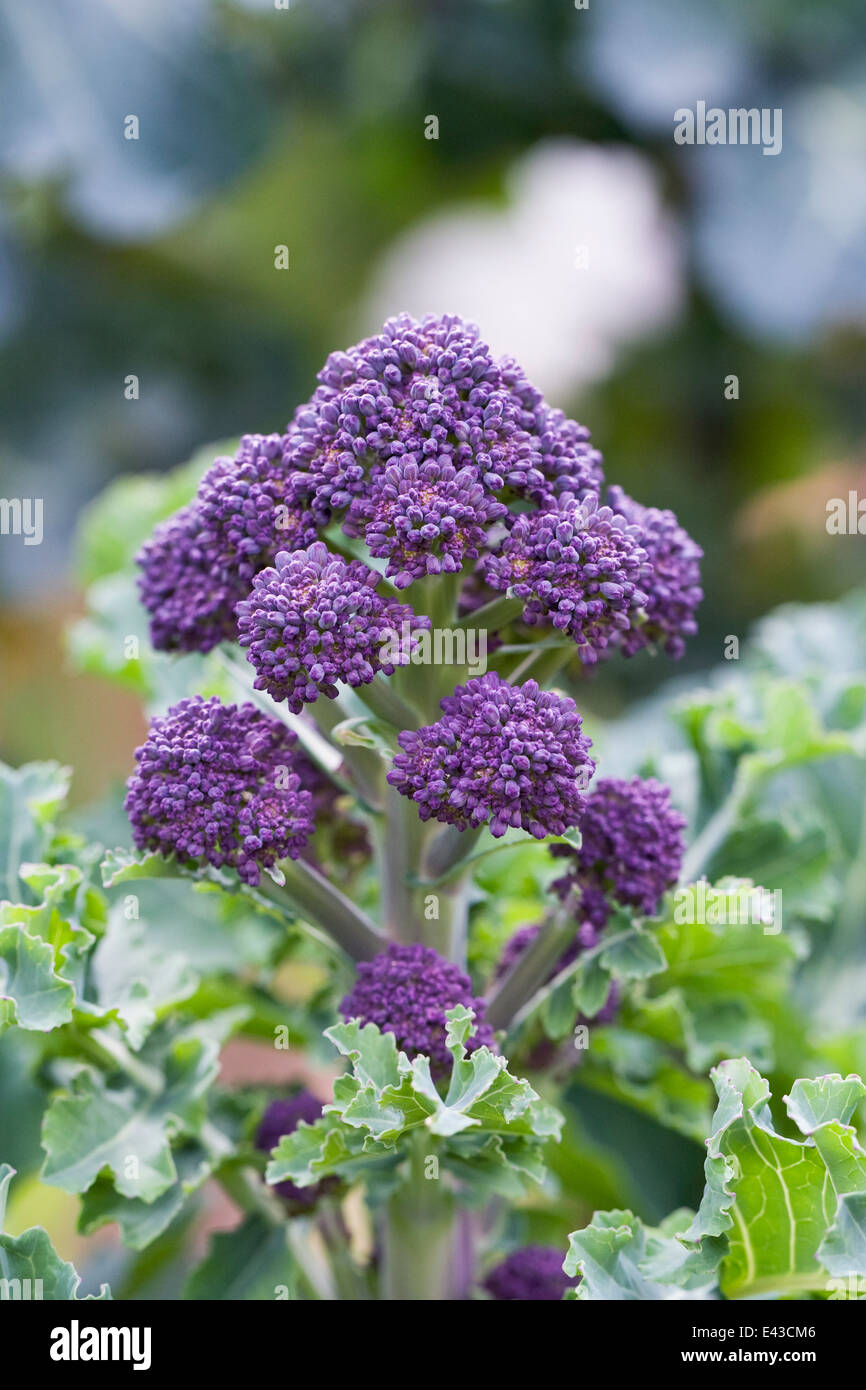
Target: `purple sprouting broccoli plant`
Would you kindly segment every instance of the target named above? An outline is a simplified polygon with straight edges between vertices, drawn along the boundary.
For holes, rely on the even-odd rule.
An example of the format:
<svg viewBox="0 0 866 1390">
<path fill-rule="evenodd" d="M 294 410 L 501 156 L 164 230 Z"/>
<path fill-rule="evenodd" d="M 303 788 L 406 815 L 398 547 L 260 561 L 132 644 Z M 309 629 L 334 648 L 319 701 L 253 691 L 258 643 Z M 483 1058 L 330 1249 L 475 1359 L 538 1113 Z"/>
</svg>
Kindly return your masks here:
<svg viewBox="0 0 866 1390">
<path fill-rule="evenodd" d="M 645 919 L 680 872 L 683 823 L 665 787 L 654 781 L 597 780 L 578 696 L 597 661 L 650 648 L 678 658 L 695 629 L 700 552 L 669 511 L 639 505 L 605 481 L 601 457 L 585 428 L 549 404 L 513 360 L 494 358 L 475 326 L 455 316 L 397 316 L 369 339 L 328 357 L 312 395 L 280 434 L 246 434 L 235 457 L 216 460 L 186 507 L 160 524 L 138 555 L 140 593 L 158 650 L 214 654 L 206 699 L 195 693 L 154 717 L 128 785 L 126 806 L 139 859 L 112 861 L 112 883 L 157 872 L 215 879 L 335 954 L 316 1007 L 332 1019 L 324 1034 L 345 1061 L 326 1106 L 307 1093 L 269 1105 L 255 1140 L 268 1157 L 266 1178 L 225 1176 L 232 1197 L 260 1216 L 276 1192 L 311 1221 L 334 1260 L 333 1279 L 358 1281 L 387 1298 L 471 1297 L 482 1286 L 494 1299 L 559 1299 L 569 1284 L 559 1251 L 528 1246 L 492 1269 L 491 1224 L 466 1215 L 502 1197 L 511 1202 L 541 1174 L 544 1149 L 559 1133 L 562 1117 L 515 1071 L 556 997 L 557 1038 L 588 1017 L 602 1027 L 628 984 L 629 952 L 608 957 L 610 914 L 617 908 L 617 945 L 634 938 L 635 979 L 648 969 Z M 488 981 L 466 970 L 480 893 L 475 866 L 490 854 L 535 845 L 543 872 L 549 848 L 564 861 L 544 918 L 513 936 Z M 334 1252 L 334 1203 L 353 1188 L 366 1196 L 376 1255 L 364 1273 L 347 1249 Z M 351 831 L 352 855 L 337 833 L 341 816 Z M 230 705 L 214 689 L 245 698 Z"/>
</svg>

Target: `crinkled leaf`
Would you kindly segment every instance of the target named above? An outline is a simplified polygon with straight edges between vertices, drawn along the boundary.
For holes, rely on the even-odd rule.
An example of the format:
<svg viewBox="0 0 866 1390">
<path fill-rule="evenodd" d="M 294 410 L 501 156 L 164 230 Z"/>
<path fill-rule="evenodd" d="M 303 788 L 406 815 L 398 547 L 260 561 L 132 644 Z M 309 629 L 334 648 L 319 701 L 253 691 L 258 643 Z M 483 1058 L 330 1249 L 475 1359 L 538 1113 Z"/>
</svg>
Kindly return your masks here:
<svg viewBox="0 0 866 1390">
<path fill-rule="evenodd" d="M 40 1227 L 32 1227 L 16 1237 L 3 1232 L 2 1227 L 8 1189 L 15 1172 L 7 1163 L 0 1167 L 0 1281 L 4 1289 L 3 1298 L 38 1298 L 50 1301 L 78 1300 L 81 1280 L 73 1265 L 60 1257 L 54 1248 L 46 1231 Z M 95 1300 L 109 1300 L 111 1296 L 108 1286 L 103 1284 Z"/>
<path fill-rule="evenodd" d="M 47 1032 L 71 1020 L 75 995 L 71 984 L 55 973 L 55 953 L 51 946 L 38 938 L 30 936 L 22 925 L 0 927 L 0 1003 L 7 1001 L 9 1006 L 0 1017 L 0 1034 L 6 1026 L 16 1024 L 25 1029 Z"/>
<path fill-rule="evenodd" d="M 398 1052 L 393 1034 L 389 1032 L 382 1032 L 373 1024 L 362 1025 L 356 1018 L 348 1022 L 335 1025 L 327 1030 L 325 1036 L 331 1040 L 343 1056 L 348 1057 L 351 1062 L 354 1076 L 361 1085 L 371 1083 L 377 1092 L 388 1086 L 399 1085 Z"/>
<path fill-rule="evenodd" d="M 199 1134 L 204 1117 L 204 1095 L 216 1077 L 221 1042 L 246 1014 L 244 1010 L 229 1010 L 174 1034 L 166 1028 L 153 1034 L 140 1055 L 142 1062 L 164 1077 L 164 1087 L 154 1094 L 130 1081 L 83 1070 L 74 1078 L 71 1090 L 53 1098 L 43 1121 L 44 1180 L 70 1192 L 85 1192 L 105 1169 L 112 1175 L 115 1188 L 121 1195 L 148 1203 L 156 1200 L 178 1180 L 170 1143 L 173 1136 Z"/>
<path fill-rule="evenodd" d="M 846 1122 L 865 1090 L 859 1078 L 832 1076 L 796 1083 L 788 1102 L 790 1116 L 807 1136 L 803 1141 L 789 1138 L 776 1132 L 769 1106 L 770 1087 L 745 1058 L 723 1062 L 712 1074 L 718 1096 L 705 1166 L 706 1188 L 699 1212 L 683 1239 L 690 1244 L 725 1235 L 728 1247 L 721 1266 L 721 1289 L 728 1296 L 782 1295 L 826 1288 L 826 1270 L 819 1261 L 823 1242 L 835 1224 L 841 1195 L 866 1191 L 866 1157 Z M 830 1243 L 834 1257 L 839 1256 L 844 1243 L 838 1228 Z M 846 1212 L 837 1218 L 849 1225 Z"/>
<path fill-rule="evenodd" d="M 629 1211 L 615 1210 L 596 1214 L 588 1227 L 571 1234 L 563 1269 L 571 1276 L 582 1275 L 576 1293 L 577 1300 L 590 1301 L 608 1300 L 614 1301 L 698 1299 L 710 1297 L 715 1286 L 719 1250 L 688 1251 L 668 1228 L 650 1229 Z M 689 1213 L 676 1214 L 682 1226 L 688 1225 Z"/>
<path fill-rule="evenodd" d="M 866 1196 L 861 1191 L 843 1194 L 839 1202 L 834 1220 L 818 1249 L 818 1259 L 831 1276 L 866 1275 Z"/>
<path fill-rule="evenodd" d="M 124 1196 L 116 1190 L 109 1178 L 99 1177 L 82 1197 L 78 1226 L 79 1231 L 86 1235 L 110 1223 L 118 1223 L 124 1245 L 133 1250 L 143 1249 L 164 1232 L 181 1210 L 187 1197 L 203 1183 L 213 1168 L 206 1148 L 196 1142 L 188 1142 L 173 1150 L 173 1158 L 179 1179 L 151 1203 Z"/>
<path fill-rule="evenodd" d="M 106 1010 L 113 1010 L 125 1028 L 127 1041 L 134 1051 L 139 1049 L 155 1023 L 159 1011 L 188 998 L 196 989 L 200 978 L 183 950 L 167 951 L 162 944 L 151 940 L 145 923 L 127 920 L 117 906 L 111 914 L 108 930 L 93 952 L 92 975 L 100 1005 Z"/>
<path fill-rule="evenodd" d="M 292 1134 L 283 1137 L 274 1151 L 265 1176 L 272 1183 L 289 1179 L 304 1187 L 330 1174 L 373 1181 L 402 1154 L 401 1143 L 413 1132 L 425 1132 L 444 1142 L 443 1158 L 447 1160 L 449 1141 L 468 1132 L 478 1135 L 481 1148 L 492 1134 L 503 1138 L 503 1145 L 491 1144 L 484 1149 L 485 1166 L 508 1163 L 513 1175 L 534 1176 L 541 1170 L 525 1156 L 525 1149 L 558 1135 L 563 1119 L 553 1108 L 543 1103 L 528 1083 L 509 1074 L 506 1061 L 482 1046 L 467 1057 L 466 1044 L 475 1017 L 472 1011 L 460 1006 L 447 1012 L 447 1044 L 454 1060 L 449 1085 L 444 1098 L 430 1073 L 429 1059 L 420 1055 L 411 1062 L 396 1047 L 393 1035 L 353 1020 L 325 1032 L 351 1064 L 353 1072 L 336 1080 L 333 1101 L 314 1125 L 300 1124 Z M 523 1161 L 515 1162 L 507 1141 L 520 1139 Z M 459 1151 L 465 1165 L 466 1148 Z"/>
<path fill-rule="evenodd" d="M 101 867 L 103 886 L 109 889 L 122 883 L 139 879 L 151 879 L 163 877 L 174 878 L 181 876 L 183 868 L 173 855 L 165 856 L 153 851 L 138 853 L 120 848 L 106 851 Z"/>
<path fill-rule="evenodd" d="M 451 1138 L 442 1158 L 443 1165 L 459 1182 L 464 1199 L 470 1206 L 483 1206 L 496 1196 L 516 1201 L 524 1196 L 527 1183 L 542 1184 L 546 1175 L 546 1167 L 540 1146 L 532 1139 L 494 1134 L 485 1134 L 470 1130 Z"/>
</svg>

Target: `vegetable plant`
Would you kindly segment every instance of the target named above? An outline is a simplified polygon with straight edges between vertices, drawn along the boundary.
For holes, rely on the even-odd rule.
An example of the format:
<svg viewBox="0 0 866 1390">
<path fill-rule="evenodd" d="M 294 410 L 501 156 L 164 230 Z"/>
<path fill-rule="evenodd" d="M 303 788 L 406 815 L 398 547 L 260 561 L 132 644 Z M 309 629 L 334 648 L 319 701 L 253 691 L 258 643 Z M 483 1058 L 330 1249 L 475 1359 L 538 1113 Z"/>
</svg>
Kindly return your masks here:
<svg viewBox="0 0 866 1390">
<path fill-rule="evenodd" d="M 108 849 L 63 811 L 68 778 L 50 763 L 5 771 L 0 802 L 0 1017 L 8 1087 L 38 1098 L 42 1181 L 78 1198 L 82 1234 L 115 1222 L 130 1256 L 117 1267 L 121 1298 L 152 1280 L 159 1250 L 178 1275 L 155 1287 L 194 1299 L 503 1300 L 838 1297 L 866 1272 L 866 1157 L 858 1139 L 865 1045 L 862 974 L 866 607 L 860 597 L 822 613 L 784 611 L 766 621 L 740 662 L 586 730 L 596 667 L 610 660 L 680 658 L 697 625 L 701 549 L 670 513 L 609 486 L 588 430 L 547 403 L 512 359 L 495 360 L 474 327 L 457 318 L 399 316 L 361 344 L 331 356 L 283 435 L 245 435 L 235 451 L 166 479 L 124 480 L 93 508 L 81 536 L 90 611 L 69 635 L 73 659 L 139 693 L 151 717 L 125 790 L 125 846 Z M 78 1275 L 37 1228 L 0 1237 L 0 1267 L 8 1279 L 42 1278 L 44 1297 L 76 1297 Z M 307 1058 L 306 1084 L 225 1084 L 219 1062 L 237 1036 Z M 208 1181 L 222 1186 L 240 1220 L 194 1259 L 188 1227 Z M 835 667 L 816 635 L 835 623 L 848 636 Z M 0 1171 L 0 1194 L 15 1190 L 10 1164 Z"/>
</svg>

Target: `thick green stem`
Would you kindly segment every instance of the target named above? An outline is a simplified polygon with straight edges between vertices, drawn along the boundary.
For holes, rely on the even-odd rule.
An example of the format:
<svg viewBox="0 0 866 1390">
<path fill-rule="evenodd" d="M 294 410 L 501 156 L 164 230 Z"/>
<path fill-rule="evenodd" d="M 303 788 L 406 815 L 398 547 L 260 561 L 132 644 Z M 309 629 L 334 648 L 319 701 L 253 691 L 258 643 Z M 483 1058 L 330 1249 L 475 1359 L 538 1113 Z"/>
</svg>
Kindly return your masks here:
<svg viewBox="0 0 866 1390">
<path fill-rule="evenodd" d="M 419 818 L 416 805 L 389 786 L 386 793 L 385 815 L 377 830 L 377 846 L 379 857 L 382 916 L 385 931 L 391 939 L 403 942 L 424 940 L 423 891 L 415 884 L 422 858 L 425 828 Z"/>
<path fill-rule="evenodd" d="M 572 914 L 563 906 L 550 916 L 529 946 L 521 953 L 514 965 L 490 996 L 486 1011 L 487 1021 L 495 1028 L 507 1027 L 518 1011 L 535 993 L 544 982 L 574 937 L 575 925 Z"/>
<path fill-rule="evenodd" d="M 373 681 L 355 688 L 355 693 L 371 712 L 398 730 L 417 729 L 419 722 L 418 713 L 401 697 L 387 679 L 378 675 Z"/>
<path fill-rule="evenodd" d="M 390 1199 L 387 1207 L 384 1231 L 382 1297 L 389 1301 L 446 1301 L 454 1296 L 456 1246 L 458 1231 L 454 1198 L 441 1179 L 433 1174 L 439 1170 L 427 1163 L 429 1139 L 423 1131 L 412 1136 L 407 1177 Z"/>
<path fill-rule="evenodd" d="M 371 1297 L 371 1292 L 365 1271 L 356 1264 L 349 1245 L 349 1235 L 342 1220 L 338 1206 L 323 1198 L 319 1205 L 318 1224 L 329 1260 L 338 1298 L 342 1301 L 368 1301 Z"/>
<path fill-rule="evenodd" d="M 441 878 L 469 855 L 481 834 L 483 827 L 461 831 L 450 825 L 437 832 L 429 844 L 424 860 L 423 871 L 425 877 L 432 880 Z"/>
<path fill-rule="evenodd" d="M 544 689 L 553 681 L 560 671 L 576 653 L 576 646 L 572 642 L 541 644 L 525 658 L 512 672 L 509 679 L 512 684 L 519 684 L 528 679 L 533 679 Z"/>
<path fill-rule="evenodd" d="M 456 626 L 461 629 L 477 629 L 495 633 L 521 614 L 525 605 L 522 599 L 508 596 L 504 594 L 459 619 Z"/>
<path fill-rule="evenodd" d="M 383 799 L 382 787 L 384 768 L 382 760 L 378 754 L 368 749 L 350 745 L 340 745 L 342 760 L 360 797 L 368 810 L 381 812 Z M 321 699 L 312 707 L 315 719 L 321 730 L 330 735 L 339 724 L 345 721 L 345 712 L 336 701 Z"/>
<path fill-rule="evenodd" d="M 436 908 L 437 916 L 426 923 L 428 930 L 426 937 L 428 944 L 435 946 L 440 954 L 451 960 L 465 970 L 467 949 L 469 886 L 468 880 L 465 875 L 426 893 L 425 902 Z"/>
<path fill-rule="evenodd" d="M 284 860 L 279 865 L 285 879 L 284 885 L 278 885 L 267 875 L 262 876 L 258 890 L 283 908 L 289 908 L 320 928 L 355 961 L 371 959 L 383 949 L 385 943 L 381 934 L 371 920 L 312 866 L 301 861 Z"/>
</svg>

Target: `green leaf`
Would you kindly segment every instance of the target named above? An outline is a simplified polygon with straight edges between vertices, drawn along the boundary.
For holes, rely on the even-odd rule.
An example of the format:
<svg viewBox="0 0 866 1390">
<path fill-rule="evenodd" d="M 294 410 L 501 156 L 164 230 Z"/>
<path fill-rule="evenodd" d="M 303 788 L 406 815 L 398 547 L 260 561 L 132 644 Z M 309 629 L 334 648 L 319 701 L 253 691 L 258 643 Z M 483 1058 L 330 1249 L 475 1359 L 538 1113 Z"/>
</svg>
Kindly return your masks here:
<svg viewBox="0 0 866 1390">
<path fill-rule="evenodd" d="M 719 1098 L 707 1145 L 704 1195 L 697 1215 L 677 1211 L 656 1231 L 647 1230 L 629 1211 L 598 1212 L 589 1227 L 572 1235 L 566 1271 L 584 1274 L 576 1294 L 579 1299 L 650 1299 L 712 1296 L 717 1274 L 720 1293 L 727 1298 L 803 1297 L 833 1288 L 832 1280 L 866 1275 L 866 1156 L 848 1122 L 866 1092 L 860 1077 L 833 1075 L 796 1081 L 787 1100 L 788 1115 L 805 1137 L 799 1140 L 778 1133 L 771 1114 L 769 1084 L 744 1057 L 723 1062 L 711 1075 Z"/>
<path fill-rule="evenodd" d="M 608 998 L 611 985 L 611 975 L 604 969 L 599 955 L 595 954 L 587 958 L 582 958 L 579 962 L 579 966 L 573 978 L 572 990 L 573 1002 L 577 1010 L 589 1018 L 594 1017 L 604 1005 Z"/>
<path fill-rule="evenodd" d="M 276 1299 L 293 1299 L 297 1297 L 297 1269 L 290 1249 L 288 1225 L 273 1228 L 262 1217 L 250 1216 L 238 1228 L 230 1232 L 216 1233 L 212 1238 L 207 1256 L 189 1278 L 183 1293 L 185 1299 L 200 1301 L 272 1301 Z"/>
<path fill-rule="evenodd" d="M 776 1132 L 769 1106 L 770 1086 L 745 1058 L 723 1062 L 712 1074 L 718 1097 L 705 1167 L 707 1187 L 697 1216 L 682 1240 L 690 1244 L 724 1235 L 728 1246 L 721 1265 L 721 1290 L 728 1297 L 782 1296 L 826 1289 L 828 1268 L 820 1263 L 827 1237 L 836 1273 L 856 1273 L 857 1247 L 852 1241 L 852 1208 L 839 1210 L 841 1195 L 866 1192 L 866 1157 L 846 1122 L 865 1090 L 859 1078 L 832 1076 L 796 1083 L 788 1100 L 789 1114 L 807 1136 L 805 1140 L 791 1139 Z M 847 1248 L 852 1265 L 842 1270 Z"/>
<path fill-rule="evenodd" d="M 507 1070 L 507 1060 L 480 1046 L 467 1058 L 465 1045 L 474 1017 L 473 1011 L 459 1006 L 446 1012 L 447 1026 L 447 1045 L 454 1059 L 449 1086 L 443 1103 L 430 1077 L 429 1059 L 417 1056 L 412 1063 L 413 1086 L 434 1108 L 423 1123 L 434 1134 L 447 1137 L 470 1127 L 479 1127 L 486 1130 L 547 1137 L 558 1136 L 563 1118 L 550 1107 L 543 1105 L 529 1083 L 513 1077 Z"/>
<path fill-rule="evenodd" d="M 61 1259 L 54 1248 L 46 1231 L 40 1227 L 32 1227 L 16 1237 L 3 1233 L 2 1228 L 9 1185 L 16 1171 L 6 1163 L 0 1166 L 0 1286 L 3 1299 L 37 1299 L 51 1301 L 78 1300 L 81 1280 L 72 1264 Z M 102 1285 L 97 1300 L 109 1300 L 111 1296 L 108 1286 Z"/>
<path fill-rule="evenodd" d="M 710 1118 L 709 1088 L 705 1079 L 692 1076 L 675 1058 L 667 1059 L 664 1051 L 652 1038 L 620 1028 L 607 1026 L 595 1036 L 585 1054 L 581 1072 L 582 1083 L 639 1110 L 679 1133 L 700 1141 L 704 1138 Z"/>
<path fill-rule="evenodd" d="M 547 1174 L 544 1158 L 538 1144 L 531 1139 L 467 1131 L 451 1138 L 442 1158 L 443 1167 L 454 1176 L 460 1186 L 463 1200 L 470 1206 L 482 1207 L 498 1196 L 514 1201 L 522 1200 L 528 1183 L 542 1185 Z"/>
<path fill-rule="evenodd" d="M 29 763 L 16 771 L 0 762 L 0 901 L 18 902 L 23 897 L 19 877 L 20 866 L 28 861 L 41 860 L 50 844 L 55 820 L 67 797 L 71 771 L 53 762 Z"/>
<path fill-rule="evenodd" d="M 620 1301 L 681 1299 L 685 1297 L 700 1299 L 709 1297 L 715 1285 L 719 1250 L 688 1251 L 678 1239 L 670 1224 L 684 1228 L 692 1213 L 680 1212 L 660 1229 L 647 1228 L 630 1210 L 615 1210 L 596 1214 L 588 1227 L 571 1234 L 564 1269 L 569 1276 L 581 1275 L 575 1298 L 582 1301 Z"/>
<path fill-rule="evenodd" d="M 656 937 L 648 932 L 635 927 L 622 934 L 621 939 L 614 938 L 608 945 L 602 941 L 599 956 L 601 964 L 614 978 L 623 982 L 647 978 L 664 970 L 666 965 L 665 955 Z"/>
<path fill-rule="evenodd" d="M 786 814 L 771 818 L 752 816 L 735 827 L 707 865 L 707 877 L 711 882 L 723 875 L 734 876 L 766 885 L 781 892 L 787 918 L 791 922 L 796 915 L 822 921 L 831 917 L 839 896 L 839 886 L 832 874 L 833 857 L 828 823 L 814 814 L 808 817 Z"/>
<path fill-rule="evenodd" d="M 92 584 L 87 595 L 88 614 L 70 625 L 65 634 L 67 654 L 74 668 L 83 674 L 111 681 L 147 700 L 153 695 L 155 687 L 152 667 L 156 658 L 150 647 L 148 635 L 148 614 L 141 604 L 133 579 L 127 574 L 113 574 Z"/>
<path fill-rule="evenodd" d="M 86 1236 L 109 1223 L 118 1223 L 125 1247 L 141 1251 L 165 1231 L 181 1210 L 187 1197 L 201 1186 L 212 1170 L 211 1159 L 206 1149 L 198 1142 L 185 1142 L 173 1151 L 173 1158 L 179 1179 L 160 1196 L 150 1203 L 138 1198 L 125 1197 L 116 1190 L 109 1178 L 99 1177 L 83 1195 L 77 1229 Z"/>
<path fill-rule="evenodd" d="M 104 887 L 110 889 L 122 883 L 141 879 L 168 878 L 182 877 L 183 869 L 174 855 L 165 856 L 153 851 L 138 853 L 120 847 L 106 852 L 100 867 Z"/>
<path fill-rule="evenodd" d="M 377 1092 L 388 1086 L 399 1084 L 398 1052 L 393 1034 L 389 1032 L 382 1032 L 373 1024 L 361 1025 L 357 1018 L 348 1022 L 335 1025 L 325 1031 L 325 1035 L 351 1063 L 355 1078 L 363 1086 L 370 1082 Z"/>
<path fill-rule="evenodd" d="M 73 989 L 76 1008 L 87 1013 L 102 1013 L 85 998 L 91 949 L 98 935 L 102 933 L 105 916 L 105 901 L 98 891 L 90 887 L 82 867 L 72 864 L 33 864 L 25 862 L 19 866 L 19 878 L 31 891 L 33 897 L 41 899 L 37 905 L 0 903 L 0 928 L 8 926 L 21 929 L 50 949 L 55 975 Z M 93 853 L 84 851 L 82 860 L 89 876 Z M 48 968 L 49 958 L 46 954 L 44 964 Z"/>
<path fill-rule="evenodd" d="M 5 1027 L 15 1023 L 25 1029 L 47 1032 L 71 1020 L 75 995 L 72 985 L 55 974 L 55 954 L 51 945 L 29 935 L 22 925 L 0 927 L 0 1001 L 9 1001 L 10 1008 L 5 1011 L 5 1024 L 0 1014 L 0 1034 Z"/>
<path fill-rule="evenodd" d="M 785 1099 L 789 1115 L 804 1135 L 816 1134 L 823 1126 L 837 1122 L 841 1125 L 847 1125 L 857 1106 L 866 1096 L 866 1087 L 859 1076 L 848 1076 L 844 1080 L 836 1074 L 809 1079 L 799 1079 L 793 1083 L 790 1095 Z"/>
<path fill-rule="evenodd" d="M 447 1044 L 454 1060 L 446 1095 L 432 1079 L 428 1057 L 418 1056 L 411 1062 L 397 1049 L 393 1036 L 356 1020 L 327 1029 L 326 1035 L 351 1062 L 352 1072 L 336 1080 L 333 1101 L 314 1125 L 299 1125 L 291 1135 L 284 1136 L 274 1151 L 266 1172 L 268 1182 L 292 1181 L 305 1187 L 331 1174 L 373 1182 L 387 1181 L 393 1170 L 392 1156 L 401 1157 L 412 1133 L 425 1133 L 442 1142 L 443 1162 L 451 1158 L 450 1142 L 468 1132 L 478 1135 L 486 1169 L 484 1181 L 490 1184 L 489 1169 L 496 1164 L 511 1169 L 507 1187 L 512 1191 L 516 1174 L 536 1177 L 541 1167 L 528 1159 L 528 1147 L 558 1136 L 563 1120 L 557 1111 L 542 1102 L 529 1083 L 510 1075 L 506 1060 L 481 1046 L 467 1057 L 466 1044 L 475 1018 L 472 1011 L 460 1006 L 447 1012 Z M 459 1146 L 452 1154 L 465 1173 L 466 1148 Z M 486 1144 L 491 1135 L 503 1138 L 503 1144 Z"/>
<path fill-rule="evenodd" d="M 73 1193 L 86 1192 L 104 1170 L 113 1175 L 114 1188 L 123 1196 L 151 1204 L 178 1180 L 170 1140 L 177 1135 L 197 1136 L 205 1117 L 203 1097 L 218 1074 L 218 1054 L 224 1037 L 241 1021 L 245 1011 L 230 1010 L 176 1032 L 166 1025 L 151 1036 L 141 1054 L 142 1062 L 164 1076 L 164 1087 L 154 1094 L 129 1079 L 111 1078 L 83 1069 L 73 1080 L 71 1092 L 56 1095 L 46 1112 L 43 1124 L 43 1144 L 46 1154 L 42 1175 L 45 1181 Z"/>
<path fill-rule="evenodd" d="M 802 938 L 793 930 L 766 931 L 761 923 L 749 921 L 751 880 L 722 879 L 717 885 L 689 885 L 671 897 L 656 934 L 667 961 L 667 970 L 630 996 L 625 1014 L 632 1026 L 684 1053 L 694 1071 L 704 1073 L 710 1065 L 739 1051 L 753 1053 L 764 1066 L 773 1065 L 776 1055 L 774 1026 L 783 1022 L 795 967 L 804 950 Z M 706 897 L 702 908 L 697 895 L 702 886 Z"/>
<path fill-rule="evenodd" d="M 561 1040 L 571 1032 L 575 1023 L 575 1010 L 581 1007 L 577 1001 L 578 989 L 573 977 L 569 977 L 560 983 L 547 997 L 542 1007 L 541 1016 L 543 1027 L 548 1037 L 557 1041 Z M 609 978 L 599 969 L 596 974 L 603 976 L 606 984 L 604 1000 L 596 1007 L 600 1008 L 607 997 Z"/>
<path fill-rule="evenodd" d="M 103 884 L 107 890 L 130 881 L 164 879 L 187 880 L 199 886 L 210 886 L 254 905 L 258 909 L 285 923 L 286 913 L 282 907 L 278 907 L 255 888 L 242 882 L 233 870 L 217 868 L 209 864 L 180 863 L 174 853 L 165 856 L 153 851 L 135 852 L 122 848 L 107 851 L 100 866 Z"/>
<path fill-rule="evenodd" d="M 764 723 L 757 737 L 758 747 L 768 752 L 775 766 L 791 766 L 851 751 L 853 744 L 847 733 L 827 730 L 823 727 L 812 696 L 805 686 L 791 682 L 774 682 L 766 689 L 763 706 Z"/>
<path fill-rule="evenodd" d="M 161 1011 L 190 997 L 198 987 L 199 975 L 191 966 L 185 951 L 167 951 L 162 943 L 151 940 L 146 923 L 127 920 L 118 904 L 112 911 L 108 930 L 93 952 L 92 975 L 99 1003 L 104 1011 L 112 1011 L 125 1028 L 127 1041 L 134 1050 L 139 1050 Z"/>
<path fill-rule="evenodd" d="M 834 1220 L 818 1249 L 817 1255 L 820 1262 L 830 1275 L 845 1278 L 853 1274 L 866 1277 L 866 1196 L 861 1192 L 844 1194 L 840 1199 Z"/>
</svg>

